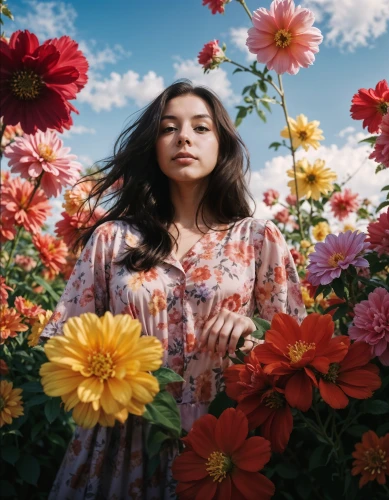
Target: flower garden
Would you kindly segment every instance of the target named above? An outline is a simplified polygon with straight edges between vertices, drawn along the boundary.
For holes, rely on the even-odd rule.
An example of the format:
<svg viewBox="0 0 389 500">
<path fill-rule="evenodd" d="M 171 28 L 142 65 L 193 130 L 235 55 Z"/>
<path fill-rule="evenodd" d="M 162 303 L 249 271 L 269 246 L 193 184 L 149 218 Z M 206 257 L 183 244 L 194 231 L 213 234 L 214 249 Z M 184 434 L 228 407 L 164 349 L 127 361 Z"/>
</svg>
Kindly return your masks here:
<svg viewBox="0 0 389 500">
<path fill-rule="evenodd" d="M 141 336 L 141 324 L 129 315 L 85 314 L 67 321 L 62 335 L 41 343 L 40 334 L 50 320 L 79 255 L 73 248 L 82 228 L 89 227 L 104 216 L 105 208 L 83 203 L 99 177 L 92 169 L 82 173 L 81 165 L 56 133 L 72 128 L 72 113 L 79 113 L 72 103 L 88 82 L 88 61 L 70 36 L 42 41 L 28 31 L 18 31 L 0 38 L 1 156 L 10 168 L 1 172 L 0 418 L 1 466 L 0 489 L 3 498 L 46 499 L 76 424 L 86 428 L 124 423 L 130 414 L 144 417 L 151 425 L 149 478 L 158 470 L 158 451 L 169 441 L 179 442 L 181 452 L 172 465 L 178 498 L 285 499 L 388 499 L 389 491 L 389 186 L 382 185 L 381 202 L 377 208 L 337 181 L 337 176 L 318 155 L 314 162 L 296 159 L 296 150 L 318 149 L 324 137 L 319 122 L 302 115 L 289 117 L 282 74 L 296 75 L 313 64 L 323 38 L 310 10 L 295 6 L 291 0 L 273 0 L 269 10 L 259 6 L 252 14 L 243 0 L 236 0 L 253 25 L 247 32 L 247 48 L 258 58 L 250 67 L 230 59 L 226 46 L 215 40 L 205 44 L 197 58 L 206 73 L 230 63 L 236 71 L 250 74 L 253 83 L 242 90 L 244 105 L 237 106 L 236 127 L 254 111 L 263 122 L 273 106 L 281 106 L 285 120 L 278 139 L 268 147 L 290 153 L 290 167 L 284 174 L 291 193 L 283 200 L 275 189 L 266 190 L 263 201 L 274 213 L 273 220 L 285 237 L 298 270 L 307 317 L 299 324 L 285 313 L 275 314 L 271 323 L 255 316 L 257 343 L 247 355 L 239 344 L 224 375 L 225 387 L 210 404 L 209 413 L 196 421 L 187 436 L 181 429 L 179 411 L 167 384 L 184 380 L 172 370 L 162 367 L 163 346 L 157 338 Z M 372 135 L 363 140 L 370 144 L 377 175 L 389 167 L 389 84 L 383 79 L 373 88 L 356 88 L 350 99 L 350 116 Z M 342 222 L 353 212 L 366 229 L 362 231 L 349 227 L 333 233 L 327 214 Z M 63 210 L 52 235 L 44 224 L 53 209 L 50 201 L 63 194 Z M 202 0 L 210 15 L 228 14 L 230 0 Z M 0 3 L 3 16 L 13 17 L 4 2 Z M 271 293 L 271 282 L 261 289 L 264 297 Z"/>
</svg>

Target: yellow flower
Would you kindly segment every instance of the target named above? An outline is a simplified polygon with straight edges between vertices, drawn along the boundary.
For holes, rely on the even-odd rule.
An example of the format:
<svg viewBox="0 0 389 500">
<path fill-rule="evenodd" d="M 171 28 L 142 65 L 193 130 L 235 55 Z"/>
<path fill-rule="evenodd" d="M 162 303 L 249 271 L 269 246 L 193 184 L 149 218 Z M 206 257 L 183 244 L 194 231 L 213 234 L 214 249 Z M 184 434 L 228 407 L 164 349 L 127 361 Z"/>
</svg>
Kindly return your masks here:
<svg viewBox="0 0 389 500">
<path fill-rule="evenodd" d="M 301 145 L 306 152 L 310 146 L 317 150 L 320 145 L 319 141 L 325 139 L 322 134 L 322 130 L 318 128 L 320 122 L 315 120 L 309 123 L 306 115 L 301 114 L 296 117 L 296 121 L 292 118 L 288 118 L 292 136 L 292 145 L 295 150 Z M 285 127 L 281 132 L 282 137 L 289 139 L 288 127 Z"/>
<path fill-rule="evenodd" d="M 342 231 L 343 232 L 345 232 L 349 230 L 354 231 L 355 231 L 355 227 L 351 224 L 350 223 L 346 223 L 343 228 Z"/>
<path fill-rule="evenodd" d="M 329 169 L 324 167 L 325 163 L 324 160 L 317 159 L 312 166 L 305 158 L 297 162 L 296 167 L 296 173 L 298 188 L 298 195 L 300 199 L 304 196 L 317 200 L 323 195 L 327 195 L 333 188 L 332 183 L 336 180 L 337 176 L 336 173 Z M 293 179 L 287 184 L 291 189 L 292 194 L 296 195 L 294 175 L 293 168 L 287 171 L 288 176 Z"/>
<path fill-rule="evenodd" d="M 330 227 L 328 223 L 324 221 L 322 221 L 313 227 L 312 232 L 314 238 L 318 241 L 323 241 L 326 237 L 327 235 L 331 233 L 331 231 Z"/>
<path fill-rule="evenodd" d="M 33 347 L 37 345 L 41 334 L 44 329 L 48 323 L 53 313 L 48 309 L 44 314 L 40 313 L 36 322 L 33 324 L 31 332 L 27 339 L 29 347 Z"/>
<path fill-rule="evenodd" d="M 73 418 L 78 425 L 87 428 L 92 428 L 98 423 L 103 426 L 113 427 L 116 419 L 123 423 L 127 418 L 129 413 L 140 416 L 144 413 L 146 404 L 152 402 L 159 389 L 158 379 L 146 372 L 158 370 L 162 363 L 163 350 L 161 342 L 154 336 L 141 336 L 141 323 L 129 315 L 113 315 L 107 311 L 103 317 L 90 313 L 71 318 L 64 324 L 63 335 L 49 339 L 45 346 L 45 351 L 49 361 L 41 366 L 40 373 L 44 390 L 47 395 L 55 397 L 60 396 L 65 404 L 65 411 L 73 410 Z"/>
<path fill-rule="evenodd" d="M 311 242 L 307 240 L 304 239 L 300 241 L 300 247 L 303 249 L 309 248 L 311 246 Z"/>
<path fill-rule="evenodd" d="M 78 184 L 76 184 L 72 189 L 65 191 L 64 196 L 65 203 L 62 204 L 62 206 L 68 214 L 68 215 L 72 216 L 76 214 L 82 206 L 82 210 L 87 210 L 90 208 L 88 204 L 83 205 L 84 201 L 87 199 L 95 184 L 94 182 L 90 181 L 85 181 Z"/>
<path fill-rule="evenodd" d="M 7 424 L 11 424 L 13 419 L 17 418 L 24 414 L 23 407 L 22 399 L 21 397 L 22 389 L 19 388 L 13 389 L 13 384 L 5 380 L 0 380 L 0 428 Z"/>
<path fill-rule="evenodd" d="M 306 308 L 310 308 L 314 305 L 315 301 L 310 295 L 308 290 L 305 286 L 301 286 L 301 292 L 303 301 Z"/>
</svg>

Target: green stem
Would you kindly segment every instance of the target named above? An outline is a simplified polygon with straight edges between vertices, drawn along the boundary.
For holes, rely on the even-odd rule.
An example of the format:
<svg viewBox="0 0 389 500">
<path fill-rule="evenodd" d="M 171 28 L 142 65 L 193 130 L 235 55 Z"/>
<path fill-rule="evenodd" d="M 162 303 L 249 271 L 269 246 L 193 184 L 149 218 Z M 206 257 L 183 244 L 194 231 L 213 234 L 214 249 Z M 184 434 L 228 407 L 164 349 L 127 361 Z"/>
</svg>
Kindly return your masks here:
<svg viewBox="0 0 389 500">
<path fill-rule="evenodd" d="M 254 71 L 226 57 L 223 62 L 228 62 L 242 69 L 243 71 L 251 73 L 267 84 L 270 84 L 277 92 L 281 97 L 281 91 L 274 82 L 264 77 L 261 72 Z"/>
<path fill-rule="evenodd" d="M 248 15 L 251 21 L 252 18 L 252 15 L 246 4 L 245 0 L 237 0 L 238 4 L 239 2 L 245 10 Z"/>
<path fill-rule="evenodd" d="M 285 95 L 282 83 L 282 77 L 278 73 L 278 79 L 281 92 L 280 95 L 288 132 L 290 143 L 290 147 L 292 156 L 294 176 L 296 196 L 297 200 L 296 204 L 298 221 L 299 225 L 299 231 L 302 239 L 304 239 L 304 236 L 302 222 L 299 203 L 298 185 L 297 180 L 297 171 L 295 155 L 295 151 L 293 145 L 291 129 L 290 127 L 288 113 L 286 103 Z"/>
</svg>

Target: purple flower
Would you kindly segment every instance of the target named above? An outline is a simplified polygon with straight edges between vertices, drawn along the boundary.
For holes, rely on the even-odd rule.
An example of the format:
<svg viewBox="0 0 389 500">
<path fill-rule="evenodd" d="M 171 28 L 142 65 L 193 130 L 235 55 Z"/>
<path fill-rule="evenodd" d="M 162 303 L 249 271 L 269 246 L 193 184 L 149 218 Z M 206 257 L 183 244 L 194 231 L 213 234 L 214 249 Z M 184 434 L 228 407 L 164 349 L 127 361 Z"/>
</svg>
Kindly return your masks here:
<svg viewBox="0 0 389 500">
<path fill-rule="evenodd" d="M 315 251 L 309 255 L 310 264 L 306 267 L 309 272 L 308 280 L 313 286 L 323 285 L 327 285 L 340 276 L 342 271 L 346 269 L 351 265 L 362 267 L 369 267 L 368 261 L 360 256 L 369 248 L 369 243 L 365 242 L 366 234 L 355 231 L 348 231 L 337 236 L 333 234 L 328 234 L 324 242 L 320 242 L 315 245 Z"/>
<path fill-rule="evenodd" d="M 383 365 L 389 366 L 389 292 L 383 288 L 378 288 L 368 295 L 368 299 L 361 302 L 355 306 L 354 310 L 355 316 L 353 320 L 353 324 L 348 331 L 350 338 L 357 341 L 363 341 L 371 346 L 373 356 L 378 356 Z"/>
</svg>

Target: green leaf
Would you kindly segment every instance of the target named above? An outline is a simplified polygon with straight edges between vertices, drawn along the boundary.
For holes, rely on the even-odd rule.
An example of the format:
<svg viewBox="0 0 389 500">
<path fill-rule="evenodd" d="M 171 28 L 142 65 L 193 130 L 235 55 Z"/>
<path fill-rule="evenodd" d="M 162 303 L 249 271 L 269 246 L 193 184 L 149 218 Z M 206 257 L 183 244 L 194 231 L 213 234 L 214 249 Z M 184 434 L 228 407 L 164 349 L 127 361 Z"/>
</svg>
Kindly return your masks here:
<svg viewBox="0 0 389 500">
<path fill-rule="evenodd" d="M 19 449 L 15 446 L 2 446 L 0 450 L 0 453 L 2 460 L 12 465 L 14 465 L 18 460 L 20 456 L 20 454 Z"/>
<path fill-rule="evenodd" d="M 325 466 L 327 463 L 330 456 L 330 452 L 328 449 L 327 445 L 321 445 L 314 449 L 314 450 L 309 459 L 309 470 L 313 470 L 319 467 Z"/>
<path fill-rule="evenodd" d="M 271 323 L 268 321 L 258 317 L 253 317 L 251 318 L 254 323 L 259 331 L 264 332 L 264 333 L 270 329 Z"/>
<path fill-rule="evenodd" d="M 344 303 L 343 304 L 339 304 L 339 305 L 333 316 L 333 321 L 335 321 L 341 318 L 347 314 L 348 310 L 348 305 Z"/>
<path fill-rule="evenodd" d="M 53 289 L 44 279 L 39 276 L 34 275 L 34 280 L 45 289 L 48 293 L 55 301 L 59 301 L 60 297 Z"/>
<path fill-rule="evenodd" d="M 26 401 L 26 407 L 31 407 L 43 404 L 44 403 L 49 400 L 49 396 L 48 396 L 45 394 L 42 394 L 35 396 L 30 399 Z"/>
<path fill-rule="evenodd" d="M 295 487 L 297 492 L 303 500 L 309 499 L 312 491 L 312 487 L 311 482 L 307 476 L 303 475 L 297 478 L 295 482 Z"/>
<path fill-rule="evenodd" d="M 179 374 L 168 368 L 162 367 L 156 371 L 152 372 L 152 375 L 156 377 L 159 383 L 160 389 L 164 389 L 167 383 L 168 384 L 174 382 L 184 382 L 184 380 Z"/>
<path fill-rule="evenodd" d="M 243 107 L 238 107 L 239 109 L 237 116 L 235 120 L 235 125 L 237 128 L 245 117 L 246 117 L 247 113 L 247 108 Z"/>
<path fill-rule="evenodd" d="M 216 396 L 210 404 L 207 412 L 214 416 L 218 419 L 223 412 L 227 408 L 235 407 L 236 403 L 235 401 L 228 397 L 226 391 L 220 391 Z"/>
<path fill-rule="evenodd" d="M 4 480 L 0 480 L 0 490 L 2 497 L 10 497 L 17 498 L 17 493 L 13 485 L 8 481 Z"/>
<path fill-rule="evenodd" d="M 147 449 L 148 457 L 152 457 L 160 452 L 161 447 L 163 443 L 171 438 L 170 436 L 156 426 L 152 425 L 147 440 L 147 445 L 146 443 Z"/>
<path fill-rule="evenodd" d="M 238 72 L 242 72 L 243 70 L 239 68 L 237 68 L 233 71 L 233 75 L 234 74 Z"/>
<path fill-rule="evenodd" d="M 268 88 L 266 84 L 263 80 L 259 80 L 258 82 L 258 86 L 262 92 L 267 93 Z"/>
<path fill-rule="evenodd" d="M 48 401 L 47 401 L 45 405 L 44 410 L 46 417 L 50 424 L 59 416 L 61 409 L 60 404 L 61 406 L 61 398 L 59 397 L 55 397 L 57 398 L 52 398 Z"/>
<path fill-rule="evenodd" d="M 163 390 L 157 394 L 153 402 L 146 405 L 146 410 L 142 417 L 152 424 L 155 424 L 166 429 L 172 433 L 174 437 L 179 437 L 181 432 L 181 427 L 180 414 L 174 397 L 168 392 Z"/>
<path fill-rule="evenodd" d="M 252 337 L 260 340 L 264 339 L 264 334 L 265 334 L 264 330 L 255 330 L 249 335 Z"/>
<path fill-rule="evenodd" d="M 381 163 L 382 164 L 380 164 L 376 167 L 375 174 L 379 173 L 381 171 L 386 169 L 386 166 L 385 165 Z"/>
<path fill-rule="evenodd" d="M 49 437 L 49 439 L 52 443 L 57 445 L 62 448 L 66 448 L 67 443 L 65 441 L 62 437 L 56 434 L 50 434 Z"/>
<path fill-rule="evenodd" d="M 20 477 L 26 482 L 32 485 L 36 486 L 40 473 L 40 465 L 37 459 L 32 456 L 27 454 L 22 456 L 16 464 L 16 469 Z"/>
<path fill-rule="evenodd" d="M 358 143 L 367 143 L 372 144 L 374 145 L 378 136 L 371 136 L 362 140 L 358 141 Z"/>
<path fill-rule="evenodd" d="M 348 428 L 346 430 L 347 433 L 354 437 L 360 438 L 362 435 L 363 434 L 369 430 L 369 427 L 368 427 L 364 425 L 356 425 Z"/>
<path fill-rule="evenodd" d="M 386 200 L 382 202 L 376 209 L 376 213 L 380 211 L 383 208 L 387 206 L 389 206 L 389 200 Z"/>
<path fill-rule="evenodd" d="M 331 283 L 331 285 L 334 291 L 339 298 L 343 298 L 345 297 L 344 284 L 340 278 L 335 278 Z"/>
<path fill-rule="evenodd" d="M 31 432 L 31 440 L 34 441 L 46 424 L 46 420 L 42 419 L 40 421 L 33 425 Z"/>
<path fill-rule="evenodd" d="M 264 112 L 263 111 L 263 110 L 256 108 L 257 113 L 258 115 L 262 120 L 262 121 L 266 123 L 267 119 L 266 121 L 266 116 Z"/>
<path fill-rule="evenodd" d="M 34 382 L 28 382 L 21 385 L 20 388 L 25 392 L 39 393 L 43 392 L 43 388 L 40 382 L 36 381 L 32 381 Z"/>
<path fill-rule="evenodd" d="M 242 92 L 242 96 L 243 95 L 249 91 L 251 89 L 252 85 L 249 85 L 245 87 L 244 88 Z"/>
<path fill-rule="evenodd" d="M 276 467 L 276 471 L 279 476 L 285 479 L 293 479 L 297 478 L 299 474 L 299 470 L 295 464 L 291 463 L 279 463 Z"/>
<path fill-rule="evenodd" d="M 362 407 L 362 411 L 365 413 L 376 415 L 382 415 L 388 413 L 389 413 L 389 403 L 385 401 L 381 400 L 369 400 L 365 401 Z"/>
<path fill-rule="evenodd" d="M 269 145 L 269 149 L 272 148 L 276 149 L 275 150 L 275 151 L 279 150 L 277 149 L 282 146 L 282 144 L 278 142 L 274 142 Z"/>
<path fill-rule="evenodd" d="M 389 185 L 384 186 L 381 190 L 382 191 L 384 191 L 389 190 Z"/>
<path fill-rule="evenodd" d="M 147 479 L 151 479 L 158 467 L 160 463 L 160 458 L 159 454 L 158 454 L 151 458 L 149 457 L 147 461 L 147 472 L 146 470 Z"/>
</svg>

